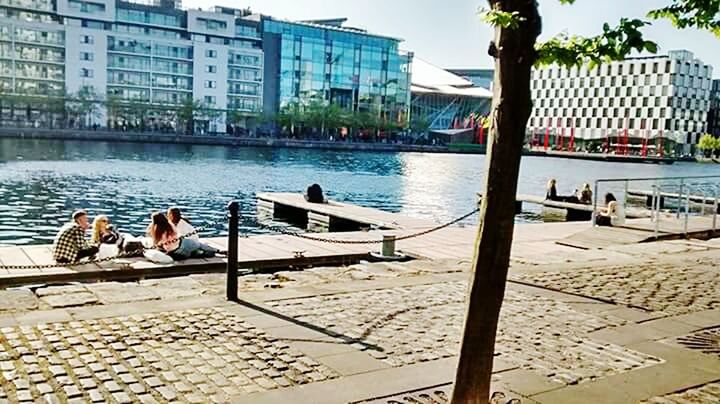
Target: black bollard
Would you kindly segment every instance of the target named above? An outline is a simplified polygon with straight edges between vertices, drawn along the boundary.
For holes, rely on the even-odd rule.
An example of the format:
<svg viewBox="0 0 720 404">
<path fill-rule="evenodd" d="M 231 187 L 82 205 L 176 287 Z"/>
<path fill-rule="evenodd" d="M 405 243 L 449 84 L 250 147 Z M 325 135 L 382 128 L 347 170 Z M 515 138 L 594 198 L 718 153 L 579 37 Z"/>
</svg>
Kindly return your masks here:
<svg viewBox="0 0 720 404">
<path fill-rule="evenodd" d="M 239 222 L 239 203 L 236 201 L 231 201 L 228 205 L 229 228 L 228 237 L 227 266 L 227 300 L 235 302 L 239 301 L 237 293 L 238 283 L 238 244 Z"/>
</svg>

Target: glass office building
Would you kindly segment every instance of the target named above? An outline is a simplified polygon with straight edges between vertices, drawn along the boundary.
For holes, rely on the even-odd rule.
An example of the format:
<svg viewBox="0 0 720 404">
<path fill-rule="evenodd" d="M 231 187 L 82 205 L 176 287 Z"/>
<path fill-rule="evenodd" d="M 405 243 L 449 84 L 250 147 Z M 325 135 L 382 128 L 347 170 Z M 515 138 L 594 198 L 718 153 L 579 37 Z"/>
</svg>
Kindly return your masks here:
<svg viewBox="0 0 720 404">
<path fill-rule="evenodd" d="M 0 90 L 4 96 L 0 101 L 0 124 L 11 126 L 55 127 L 59 126 L 112 128 L 178 130 L 178 112 L 190 99 L 215 112 L 193 118 L 195 133 L 220 133 L 248 125 L 248 118 L 265 110 L 270 115 L 292 102 L 307 103 L 313 100 L 337 104 L 349 110 L 372 113 L 385 120 L 403 125 L 408 122 L 412 55 L 398 50 L 400 40 L 342 26 L 345 19 L 301 22 L 282 21 L 241 9 L 217 7 L 207 10 L 181 10 L 179 0 L 0 0 Z M 97 99 L 98 110 L 70 120 L 67 113 L 69 100 L 83 92 Z"/>
<path fill-rule="evenodd" d="M 343 27 L 344 19 L 300 22 L 288 22 L 265 17 L 263 21 L 263 39 L 266 61 L 267 93 L 265 99 L 266 105 L 277 105 L 280 109 L 292 103 L 306 104 L 313 100 L 337 104 L 348 110 L 373 113 L 386 120 L 403 124 L 407 123 L 409 110 L 412 54 L 398 50 L 399 39 L 370 34 L 362 30 Z M 274 84 L 269 77 L 278 77 Z"/>
</svg>

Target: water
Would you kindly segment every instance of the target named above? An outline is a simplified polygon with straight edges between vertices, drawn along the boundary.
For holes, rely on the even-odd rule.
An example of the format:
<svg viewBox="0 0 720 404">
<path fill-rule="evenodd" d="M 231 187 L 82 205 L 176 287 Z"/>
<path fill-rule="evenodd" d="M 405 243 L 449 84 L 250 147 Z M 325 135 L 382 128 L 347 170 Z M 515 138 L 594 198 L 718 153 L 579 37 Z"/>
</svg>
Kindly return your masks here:
<svg viewBox="0 0 720 404">
<path fill-rule="evenodd" d="M 228 200 L 240 200 L 242 215 L 241 230 L 246 233 L 257 234 L 265 232 L 255 221 L 255 193 L 260 192 L 303 192 L 309 184 L 316 182 L 322 185 L 329 198 L 441 222 L 462 215 L 473 209 L 477 193 L 482 188 L 485 157 L 478 155 L 346 152 L 312 150 L 64 141 L 0 139 L 0 244 L 50 243 L 60 225 L 67 221 L 72 211 L 83 207 L 92 215 L 107 214 L 121 231 L 142 234 L 148 223 L 150 211 L 163 211 L 170 205 L 180 206 L 197 226 L 223 215 Z M 523 157 L 519 193 L 543 195 L 548 177 L 557 177 L 559 194 L 566 194 L 597 178 L 705 175 L 720 174 L 719 166 L 688 163 L 677 163 L 671 166 L 642 164 L 612 163 L 537 157 Z M 538 210 L 531 210 L 517 217 L 521 223 L 543 220 Z M 219 228 L 206 234 L 222 234 L 224 229 Z"/>
</svg>

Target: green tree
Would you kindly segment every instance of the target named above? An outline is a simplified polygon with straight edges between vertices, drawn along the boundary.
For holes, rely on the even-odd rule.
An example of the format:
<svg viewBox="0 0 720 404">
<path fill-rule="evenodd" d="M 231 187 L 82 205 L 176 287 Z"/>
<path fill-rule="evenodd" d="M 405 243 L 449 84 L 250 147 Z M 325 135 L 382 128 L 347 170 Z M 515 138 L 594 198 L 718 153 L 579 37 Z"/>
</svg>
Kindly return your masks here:
<svg viewBox="0 0 720 404">
<path fill-rule="evenodd" d="M 198 119 L 206 119 L 211 120 L 216 118 L 221 115 L 223 111 L 215 109 L 200 100 L 194 100 L 190 98 L 186 98 L 177 108 L 176 117 L 178 122 L 178 126 L 184 128 L 184 133 L 188 135 L 193 135 L 195 130 L 195 124 Z"/>
<path fill-rule="evenodd" d="M 82 127 L 91 125 L 100 115 L 100 109 L 101 101 L 93 86 L 83 86 L 76 94 L 67 93 L 65 97 L 65 107 L 67 112 L 68 118 L 78 123 Z"/>
<path fill-rule="evenodd" d="M 717 149 L 718 144 L 717 139 L 713 136 L 709 134 L 704 134 L 700 139 L 698 143 L 698 148 L 704 153 L 705 157 L 709 157 L 712 155 L 713 151 Z"/>
<path fill-rule="evenodd" d="M 633 50 L 654 52 L 658 48 L 655 44 L 644 39 L 641 30 L 648 22 L 635 19 L 622 19 L 616 27 L 605 24 L 600 34 L 590 38 L 562 35 L 543 43 L 536 42 L 542 27 L 537 0 L 487 0 L 491 8 L 484 13 L 484 20 L 495 27 L 494 38 L 487 51 L 495 60 L 495 75 L 493 104 L 491 109 L 489 149 L 486 161 L 486 175 L 476 240 L 463 336 L 452 397 L 454 403 L 488 403 L 496 334 L 499 315 L 504 296 L 514 227 L 514 210 L 521 154 L 525 137 L 525 132 L 532 106 L 530 87 L 532 66 L 556 63 L 567 66 L 594 65 L 624 58 Z M 710 30 L 720 37 L 720 0 L 667 0 L 671 5 L 650 13 L 650 18 L 668 18 L 679 28 L 696 27 Z M 576 0 L 558 0 L 569 5 Z"/>
</svg>

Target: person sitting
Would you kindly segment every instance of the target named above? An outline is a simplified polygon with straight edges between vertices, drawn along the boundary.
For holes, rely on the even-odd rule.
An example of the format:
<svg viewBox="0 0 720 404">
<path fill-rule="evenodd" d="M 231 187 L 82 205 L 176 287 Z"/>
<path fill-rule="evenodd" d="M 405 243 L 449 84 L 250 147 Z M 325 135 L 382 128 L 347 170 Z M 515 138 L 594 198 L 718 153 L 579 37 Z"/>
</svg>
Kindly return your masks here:
<svg viewBox="0 0 720 404">
<path fill-rule="evenodd" d="M 584 183 L 579 198 L 579 202 L 583 204 L 592 204 L 593 194 L 588 183 Z"/>
<path fill-rule="evenodd" d="M 152 238 L 154 245 L 167 254 L 175 260 L 182 260 L 190 258 L 209 258 L 221 253 L 218 249 L 209 246 L 198 241 L 187 238 L 179 239 L 179 235 L 174 225 L 168 221 L 167 217 L 162 213 L 155 213 L 151 216 L 152 221 L 148 229 L 148 235 Z"/>
<path fill-rule="evenodd" d="M 192 225 L 187 219 L 183 217 L 179 208 L 177 207 L 172 207 L 168 209 L 166 217 L 175 227 L 180 236 L 185 236 L 190 239 L 197 241 L 199 241 L 199 237 L 196 233 L 195 229 Z"/>
<path fill-rule="evenodd" d="M 89 226 L 89 222 L 87 214 L 84 210 L 78 210 L 72 214 L 72 221 L 63 226 L 57 234 L 53 244 L 53 257 L 56 262 L 64 264 L 77 262 L 87 257 L 92 259 L 99 250 L 97 246 L 90 245 L 85 238 L 85 233 Z"/>
<path fill-rule="evenodd" d="M 559 199 L 558 198 L 556 186 L 556 179 L 553 178 L 548 181 L 546 193 L 546 198 L 547 200 L 556 201 Z"/>
<path fill-rule="evenodd" d="M 596 225 L 601 226 L 617 226 L 623 224 L 625 219 L 625 216 L 623 208 L 617 201 L 615 197 L 612 193 L 607 193 L 605 196 L 606 208 L 601 209 L 596 218 Z"/>
<path fill-rule="evenodd" d="M 120 236 L 113 228 L 108 217 L 104 215 L 97 215 L 93 221 L 93 228 L 92 241 L 95 245 L 106 244 L 119 244 L 120 240 Z"/>
<path fill-rule="evenodd" d="M 305 197 L 306 201 L 313 203 L 327 203 L 324 197 L 322 188 L 317 184 L 313 184 L 308 187 Z"/>
</svg>

